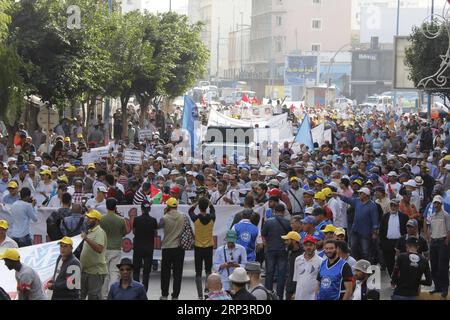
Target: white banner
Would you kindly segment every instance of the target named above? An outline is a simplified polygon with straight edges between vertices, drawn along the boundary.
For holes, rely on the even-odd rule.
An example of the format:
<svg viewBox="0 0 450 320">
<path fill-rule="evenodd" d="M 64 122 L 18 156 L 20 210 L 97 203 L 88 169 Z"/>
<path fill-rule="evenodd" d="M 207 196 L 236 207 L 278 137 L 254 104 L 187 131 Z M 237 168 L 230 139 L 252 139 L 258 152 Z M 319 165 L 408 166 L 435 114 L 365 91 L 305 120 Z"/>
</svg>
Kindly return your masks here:
<svg viewBox="0 0 450 320">
<path fill-rule="evenodd" d="M 102 147 L 90 149 L 90 152 L 84 152 L 82 156 L 82 161 L 83 165 L 87 165 L 96 161 L 97 160 L 104 158 L 109 156 L 109 152 L 110 146 L 104 146 L 106 147 Z"/>
<path fill-rule="evenodd" d="M 21 262 L 30 267 L 37 272 L 43 284 L 44 288 L 46 288 L 47 283 L 52 277 L 54 272 L 56 261 L 60 253 L 59 244 L 56 242 L 52 242 L 21 248 L 19 249 L 21 260 Z M 4 261 L 0 259 L 0 285 L 11 297 L 12 300 L 17 299 L 17 283 L 15 277 L 15 270 L 10 270 L 4 265 Z M 81 243 L 81 237 L 79 236 L 72 238 L 74 242 L 74 249 Z M 0 252 L 5 249 L 2 247 Z"/>
<path fill-rule="evenodd" d="M 216 221 L 214 225 L 213 233 L 215 244 L 215 248 L 223 244 L 226 233 L 229 229 L 236 213 L 243 210 L 242 206 L 226 205 L 215 206 L 216 214 Z M 118 206 L 118 212 L 125 218 L 127 229 L 129 232 L 124 238 L 122 244 L 122 255 L 132 258 L 133 238 L 132 230 L 135 217 L 141 215 L 140 206 Z M 39 244 L 48 241 L 46 227 L 46 220 L 52 212 L 59 208 L 40 208 L 38 211 L 38 222 L 32 224 L 31 229 L 33 244 Z M 150 214 L 153 217 L 159 222 L 164 213 L 165 205 L 153 205 Z M 163 230 L 158 230 L 158 235 L 155 241 L 155 258 L 160 258 L 161 254 L 160 249 L 163 236 Z M 178 208 L 179 212 L 187 214 L 190 207 L 189 205 L 180 205 Z M 254 211 L 259 213 L 262 218 L 263 206 L 253 208 Z M 193 260 L 193 251 L 192 254 L 187 254 L 190 260 Z M 258 244 L 262 240 L 258 238 Z"/>
<path fill-rule="evenodd" d="M 312 137 L 314 143 L 318 142 L 319 147 L 323 145 L 325 141 L 332 142 L 332 130 L 330 129 L 324 130 L 325 127 L 324 124 L 321 124 L 311 130 Z"/>
<path fill-rule="evenodd" d="M 124 151 L 124 163 L 134 165 L 141 165 L 142 163 L 143 152 L 138 150 L 133 150 L 127 149 L 125 150 Z"/>
<path fill-rule="evenodd" d="M 282 114 L 280 115 L 261 118 L 256 118 L 254 117 L 247 120 L 241 120 L 232 118 L 214 110 L 211 110 L 209 116 L 208 127 L 213 126 L 218 126 L 241 127 L 254 127 L 257 123 L 261 129 L 267 126 L 271 128 L 282 128 L 286 126 L 287 122 L 287 113 Z"/>
</svg>

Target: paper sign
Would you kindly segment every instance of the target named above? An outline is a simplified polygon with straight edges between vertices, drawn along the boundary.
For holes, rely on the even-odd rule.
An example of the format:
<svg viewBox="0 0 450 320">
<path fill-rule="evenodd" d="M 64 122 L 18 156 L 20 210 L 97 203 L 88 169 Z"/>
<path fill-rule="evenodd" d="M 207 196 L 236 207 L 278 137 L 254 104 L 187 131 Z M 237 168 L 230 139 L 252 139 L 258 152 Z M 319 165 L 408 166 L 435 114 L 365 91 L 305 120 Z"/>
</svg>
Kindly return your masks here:
<svg viewBox="0 0 450 320">
<path fill-rule="evenodd" d="M 142 159 L 143 153 L 142 151 L 132 150 L 125 150 L 124 153 L 124 163 L 128 164 L 137 165 L 141 165 L 142 163 Z"/>
<path fill-rule="evenodd" d="M 153 135 L 153 134 L 152 130 L 140 130 L 139 133 L 139 140 L 152 139 Z"/>
</svg>

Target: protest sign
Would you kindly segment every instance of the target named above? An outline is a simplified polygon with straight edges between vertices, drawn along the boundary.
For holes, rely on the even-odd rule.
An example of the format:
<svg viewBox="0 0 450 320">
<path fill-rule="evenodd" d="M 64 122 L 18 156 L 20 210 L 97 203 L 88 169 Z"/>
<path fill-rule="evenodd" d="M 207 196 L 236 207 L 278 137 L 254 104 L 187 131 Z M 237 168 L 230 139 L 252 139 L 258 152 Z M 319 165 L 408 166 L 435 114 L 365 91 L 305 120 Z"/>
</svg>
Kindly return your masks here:
<svg viewBox="0 0 450 320">
<path fill-rule="evenodd" d="M 139 140 L 152 139 L 153 135 L 153 134 L 152 130 L 139 130 Z"/>
<path fill-rule="evenodd" d="M 140 165 L 142 164 L 142 160 L 143 152 L 138 150 L 132 150 L 126 149 L 124 152 L 124 163 L 134 165 Z"/>
</svg>

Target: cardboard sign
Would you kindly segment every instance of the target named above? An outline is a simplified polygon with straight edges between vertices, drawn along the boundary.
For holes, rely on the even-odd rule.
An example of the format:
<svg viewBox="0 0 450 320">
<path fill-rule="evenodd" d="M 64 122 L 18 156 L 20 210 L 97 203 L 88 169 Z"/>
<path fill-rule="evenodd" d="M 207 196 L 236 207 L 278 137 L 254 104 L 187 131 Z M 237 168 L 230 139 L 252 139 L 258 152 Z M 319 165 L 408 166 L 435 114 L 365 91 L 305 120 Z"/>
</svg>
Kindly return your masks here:
<svg viewBox="0 0 450 320">
<path fill-rule="evenodd" d="M 124 151 L 124 163 L 128 164 L 137 165 L 141 165 L 142 163 L 142 159 L 143 153 L 142 151 L 134 150 L 128 150 L 128 149 Z"/>
</svg>

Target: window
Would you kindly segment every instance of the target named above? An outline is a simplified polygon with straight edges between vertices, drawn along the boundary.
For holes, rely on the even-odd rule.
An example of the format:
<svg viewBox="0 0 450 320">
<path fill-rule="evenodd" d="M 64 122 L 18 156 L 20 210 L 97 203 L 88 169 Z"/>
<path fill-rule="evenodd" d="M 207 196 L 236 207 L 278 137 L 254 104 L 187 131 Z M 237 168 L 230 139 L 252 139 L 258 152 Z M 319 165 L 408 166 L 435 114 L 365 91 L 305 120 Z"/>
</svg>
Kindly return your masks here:
<svg viewBox="0 0 450 320">
<path fill-rule="evenodd" d="M 321 45 L 319 44 L 312 44 L 311 49 L 311 51 L 316 52 L 320 52 L 320 49 Z"/>
<path fill-rule="evenodd" d="M 320 19 L 313 19 L 312 22 L 312 29 L 315 30 L 321 30 L 322 28 L 322 20 Z"/>
<path fill-rule="evenodd" d="M 282 52 L 283 46 L 282 40 L 278 40 L 276 43 L 277 52 Z"/>
<path fill-rule="evenodd" d="M 277 16 L 276 18 L 276 22 L 278 26 L 281 26 L 282 24 L 282 17 L 281 16 Z"/>
</svg>

